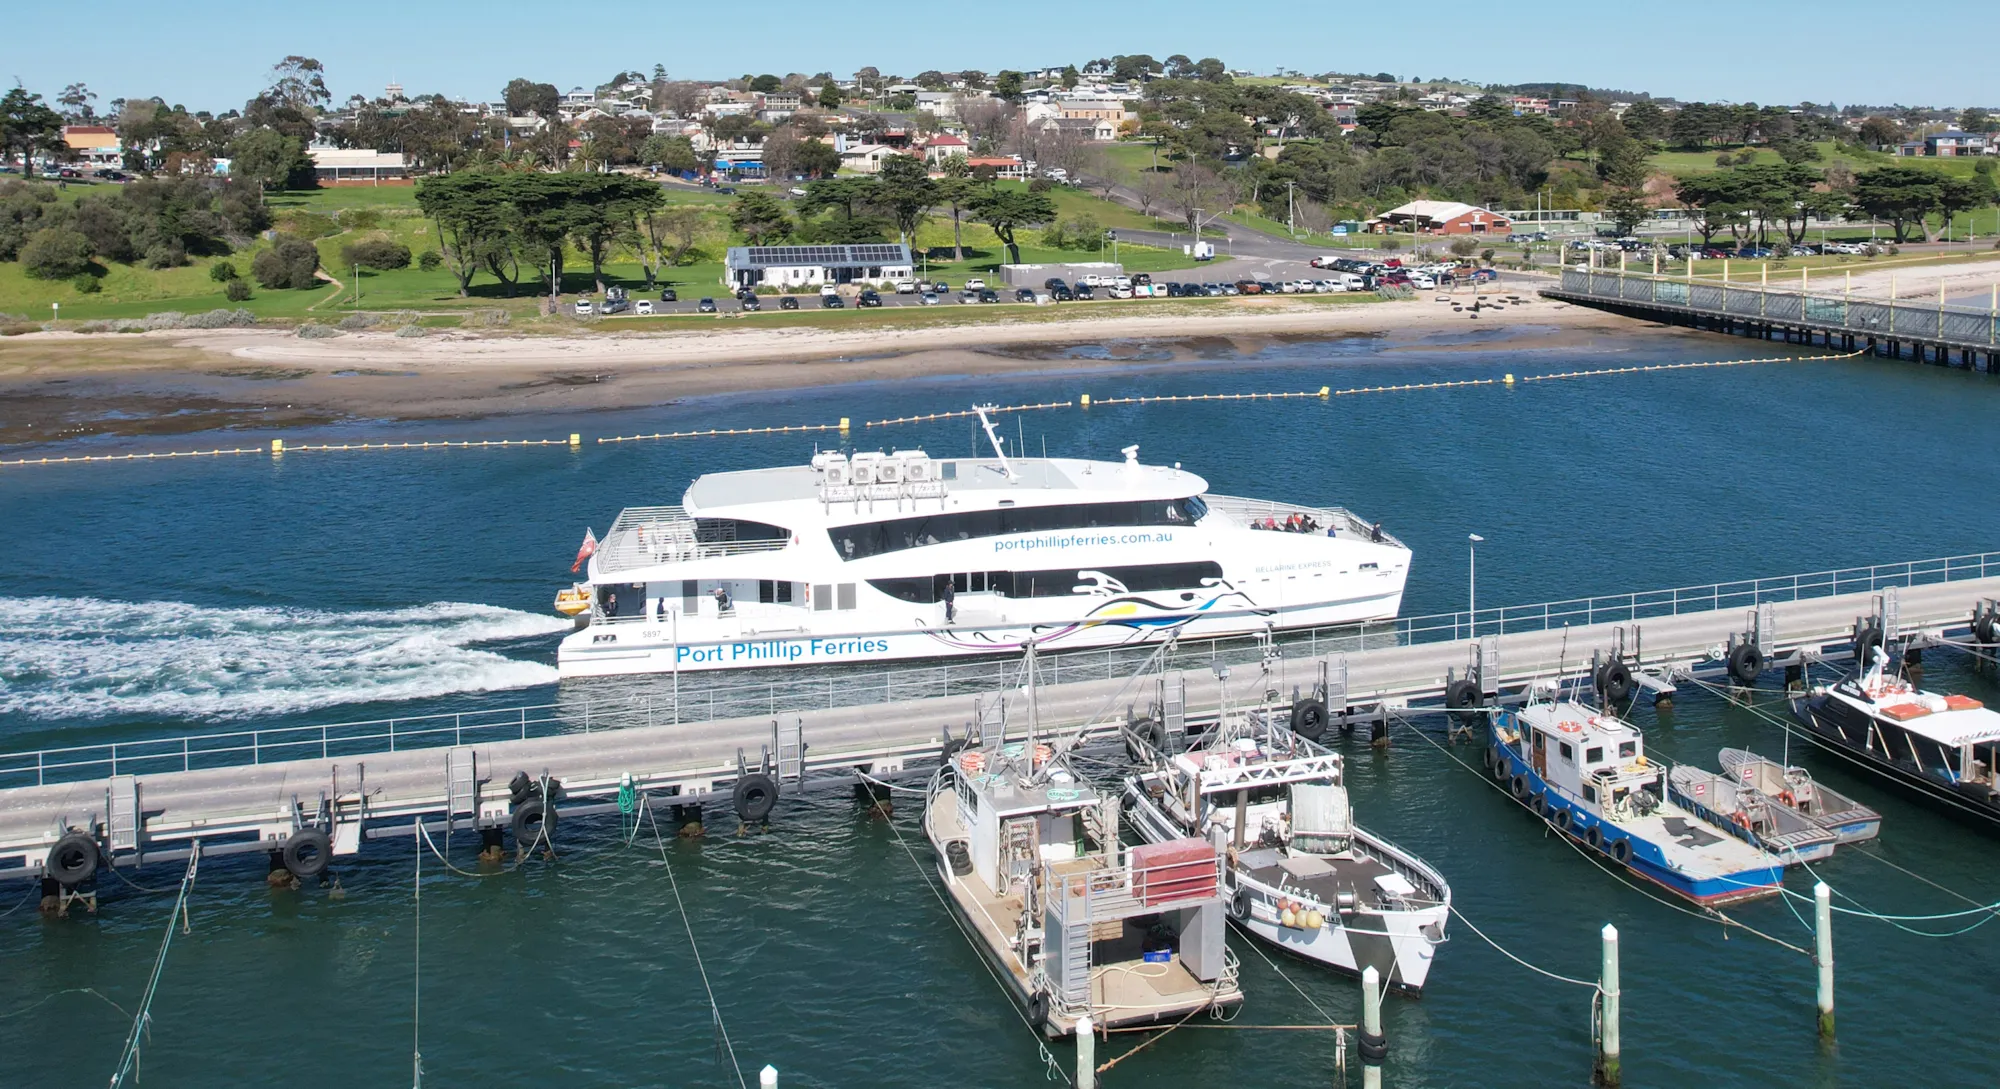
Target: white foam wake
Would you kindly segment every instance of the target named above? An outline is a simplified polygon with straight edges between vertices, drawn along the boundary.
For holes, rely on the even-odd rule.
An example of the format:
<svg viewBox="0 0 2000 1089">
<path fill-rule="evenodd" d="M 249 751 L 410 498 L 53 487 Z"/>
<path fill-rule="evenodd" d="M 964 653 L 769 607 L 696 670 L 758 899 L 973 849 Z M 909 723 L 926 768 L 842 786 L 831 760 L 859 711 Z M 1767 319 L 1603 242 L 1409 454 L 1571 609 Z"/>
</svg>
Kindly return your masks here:
<svg viewBox="0 0 2000 1089">
<path fill-rule="evenodd" d="M 558 675 L 552 666 L 508 657 L 477 644 L 555 633 L 570 626 L 561 618 L 475 604 L 443 603 L 393 610 L 340 612 L 276 607 L 210 608 L 175 602 L 116 602 L 90 598 L 0 598 L 0 714 L 65 719 L 142 715 L 185 718 L 266 716 L 367 701 L 408 699 L 554 683 Z"/>
</svg>

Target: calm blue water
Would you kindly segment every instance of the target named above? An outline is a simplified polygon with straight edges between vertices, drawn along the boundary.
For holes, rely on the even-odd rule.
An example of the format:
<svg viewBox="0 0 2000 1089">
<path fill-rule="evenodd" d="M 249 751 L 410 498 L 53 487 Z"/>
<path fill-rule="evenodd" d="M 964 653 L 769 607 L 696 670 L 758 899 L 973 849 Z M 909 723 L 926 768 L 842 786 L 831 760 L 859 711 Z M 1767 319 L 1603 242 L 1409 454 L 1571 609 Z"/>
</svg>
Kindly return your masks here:
<svg viewBox="0 0 2000 1089">
<path fill-rule="evenodd" d="M 812 439 L 767 437 L 508 450 L 322 454 L 8 471 L 0 497 L 0 748 L 549 701 L 557 622 L 546 611 L 587 524 L 602 529 L 621 505 L 674 502 L 694 474 L 807 459 Z M 1488 606 L 1977 551 L 1994 547 L 1999 469 L 1988 454 L 2000 383 L 1981 375 L 1861 359 L 1284 402 L 1162 405 L 1029 414 L 1003 424 L 1031 452 L 1110 458 L 1135 441 L 1146 461 L 1183 463 L 1224 492 L 1342 503 L 1383 522 L 1417 551 L 1406 614 L 1463 607 L 1466 533 L 1480 533 L 1479 599 Z M 412 983 L 420 977 L 426 1084 L 721 1085 L 735 1082 L 717 1047 L 680 914 L 650 832 L 626 848 L 614 821 L 566 823 L 562 862 L 480 881 L 425 868 L 421 972 L 413 974 L 412 847 L 380 840 L 341 873 L 346 896 L 266 892 L 259 863 L 207 865 L 154 1007 L 147 1085 L 398 1084 L 410 1074 Z M 1812 1037 L 1812 964 L 1797 954 L 1655 903 L 1590 865 L 1434 746 L 1407 734 L 1386 754 L 1354 749 L 1351 776 L 1363 821 L 1440 866 L 1470 921 L 1519 956 L 1564 975 L 1595 978 L 1598 926 L 1613 921 L 1625 934 L 1627 1076 L 1631 1085 L 1892 1084 L 1910 1079 L 1991 1081 L 1977 1041 L 1990 1035 L 2000 926 L 1938 940 L 1847 917 L 1838 924 L 1842 1042 L 1823 1051 Z M 928 867 L 909 805 L 883 823 L 840 794 L 786 802 L 770 834 L 665 846 L 744 1071 L 774 1062 L 792 1085 L 1043 1085 L 1036 1046 L 920 877 L 900 835 Z M 1782 346 L 1675 333 L 1603 338 L 1585 350 L 1528 350 L 1488 330 L 1478 339 L 1279 341 L 1249 351 L 1207 341 L 1177 354 L 1147 344 L 1073 349 L 1130 362 L 1005 379 L 939 379 L 694 401 L 671 408 L 417 425 L 357 422 L 320 433 L 345 437 L 544 437 L 871 419 L 997 402 L 1372 385 L 1783 354 Z M 141 993 L 171 898 L 110 886 L 97 919 L 42 922 L 27 905 L 0 922 L 0 1042 L 9 1086 L 71 1086 L 107 1077 Z M 1591 1067 L 1588 992 L 1529 974 L 1456 925 L 1424 1000 L 1390 1002 L 1391 1085 L 1583 1085 Z M 1116 1068 L 1106 1084 L 1327 1084 L 1332 1042 L 1317 1035 L 1187 1028 Z M 1826 780 L 1888 814 L 1877 854 L 1981 901 L 2000 899 L 1993 843 L 1805 756 Z M 1671 716 L 1637 711 L 1658 754 L 1710 763 L 1722 744 L 1779 752 L 1781 731 L 1748 711 L 1692 695 Z M 1844 852 L 1822 871 L 1842 891 L 1879 910 L 1920 914 L 1964 906 L 1863 852 Z M 1248 1025 L 1319 1020 L 1297 990 L 1243 943 Z M 969 452 L 971 428 L 961 421 L 854 432 L 856 445 Z M 1282 972 L 1342 1021 L 1358 1016 L 1355 986 L 1295 962 Z M 1798 945 L 1810 936 L 1780 903 L 1742 908 L 1741 919 Z M 1932 684 L 2000 701 L 2000 688 L 1934 653 Z"/>
</svg>

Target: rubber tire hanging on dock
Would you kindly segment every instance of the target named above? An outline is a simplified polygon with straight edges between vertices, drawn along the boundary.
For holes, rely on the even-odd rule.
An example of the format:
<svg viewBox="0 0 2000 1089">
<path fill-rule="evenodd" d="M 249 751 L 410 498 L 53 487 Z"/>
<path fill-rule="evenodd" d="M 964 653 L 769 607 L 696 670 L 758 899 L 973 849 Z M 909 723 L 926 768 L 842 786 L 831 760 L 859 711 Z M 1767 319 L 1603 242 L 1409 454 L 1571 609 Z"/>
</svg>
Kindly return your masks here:
<svg viewBox="0 0 2000 1089">
<path fill-rule="evenodd" d="M 281 860 L 288 873 L 302 881 L 319 877 L 330 865 L 332 846 L 331 837 L 320 828 L 302 828 L 286 839 L 281 851 Z"/>
<path fill-rule="evenodd" d="M 1168 735 L 1164 724 L 1158 720 L 1149 718 L 1130 723 L 1127 728 L 1133 735 L 1142 740 L 1160 756 L 1173 755 L 1168 745 Z M 1126 745 L 1128 757 L 1133 763 L 1145 763 L 1143 754 L 1138 744 L 1128 737 Z"/>
<path fill-rule="evenodd" d="M 1549 822 L 1560 832 L 1569 833 L 1572 823 L 1572 812 L 1567 806 L 1559 806 L 1554 808 Z"/>
<path fill-rule="evenodd" d="M 1229 901 L 1228 910 L 1231 917 L 1240 922 L 1248 921 L 1250 914 L 1250 899 L 1246 890 L 1238 889 Z"/>
<path fill-rule="evenodd" d="M 1293 732 L 1309 740 L 1318 741 L 1324 734 L 1329 721 L 1328 708 L 1324 701 L 1310 697 L 1294 702 L 1291 713 L 1291 728 Z"/>
<path fill-rule="evenodd" d="M 1870 625 L 1861 628 L 1855 635 L 1853 641 L 1854 658 L 1858 666 L 1865 671 L 1870 666 L 1870 651 L 1881 649 L 1883 642 L 1882 630 Z"/>
<path fill-rule="evenodd" d="M 1613 860 L 1621 865 L 1628 865 L 1631 861 L 1633 850 L 1630 838 L 1624 837 L 1613 841 L 1610 846 L 1610 854 Z"/>
<path fill-rule="evenodd" d="M 1593 825 L 1584 832 L 1583 838 L 1587 846 L 1594 850 L 1602 851 L 1604 844 L 1603 834 L 1600 825 Z"/>
<path fill-rule="evenodd" d="M 517 848 L 525 851 L 529 849 L 539 840 L 552 845 L 559 813 L 538 797 L 529 799 L 515 807 L 510 826 Z"/>
<path fill-rule="evenodd" d="M 1608 703 L 1621 703 L 1631 695 L 1633 686 L 1632 677 L 1629 667 L 1620 658 L 1613 658 L 1604 662 L 1597 671 L 1595 682 L 1598 691 Z"/>
<path fill-rule="evenodd" d="M 1980 644 L 1992 645 L 2000 642 L 2000 617 L 1992 610 L 1986 610 L 1975 614 L 1971 626 L 1975 638 Z"/>
<path fill-rule="evenodd" d="M 1527 777 L 1521 774 L 1514 774 L 1509 783 L 1509 791 L 1516 800 L 1525 804 L 1528 800 L 1530 793 Z"/>
<path fill-rule="evenodd" d="M 100 848 L 97 842 L 87 834 L 73 831 L 62 836 L 51 849 L 44 863 L 44 876 L 65 886 L 74 886 L 90 879 L 94 874 L 99 862 Z"/>
<path fill-rule="evenodd" d="M 1761 650 L 1753 644 L 1744 643 L 1737 646 L 1729 652 L 1727 660 L 1727 670 L 1732 680 L 1742 687 L 1754 687 L 1765 666 L 1765 659 Z"/>
<path fill-rule="evenodd" d="M 1469 679 L 1459 679 L 1448 686 L 1445 693 L 1445 706 L 1453 712 L 1452 718 L 1460 727 L 1471 727 L 1479 716 L 1471 709 L 1479 708 L 1484 703 L 1484 696 L 1478 685 Z"/>
<path fill-rule="evenodd" d="M 1038 1032 L 1045 1032 L 1047 1023 L 1049 1003 L 1046 994 L 1038 992 L 1029 998 L 1028 1003 L 1027 1015 L 1030 1025 Z"/>
<path fill-rule="evenodd" d="M 746 823 L 756 823 L 767 819 L 775 806 L 779 795 L 778 783 L 770 776 L 760 772 L 744 776 L 737 781 L 732 791 L 732 803 L 740 820 Z"/>
</svg>

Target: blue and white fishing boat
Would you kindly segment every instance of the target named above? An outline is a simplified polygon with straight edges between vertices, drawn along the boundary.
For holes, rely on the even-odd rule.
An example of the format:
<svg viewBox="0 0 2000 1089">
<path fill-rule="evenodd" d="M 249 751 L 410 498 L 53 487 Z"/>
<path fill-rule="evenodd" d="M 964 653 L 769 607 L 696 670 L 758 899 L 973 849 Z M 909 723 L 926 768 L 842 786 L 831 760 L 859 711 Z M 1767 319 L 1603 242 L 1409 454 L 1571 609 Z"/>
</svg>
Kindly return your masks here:
<svg viewBox="0 0 2000 1089">
<path fill-rule="evenodd" d="M 1641 731 L 1627 722 L 1566 699 L 1550 702 L 1532 702 L 1518 711 L 1498 711 L 1491 717 L 1488 768 L 1525 805 L 1559 831 L 1584 843 L 1634 874 L 1700 905 L 1720 905 L 1778 894 L 1785 862 L 1669 800 L 1666 767 L 1645 758 Z"/>
</svg>

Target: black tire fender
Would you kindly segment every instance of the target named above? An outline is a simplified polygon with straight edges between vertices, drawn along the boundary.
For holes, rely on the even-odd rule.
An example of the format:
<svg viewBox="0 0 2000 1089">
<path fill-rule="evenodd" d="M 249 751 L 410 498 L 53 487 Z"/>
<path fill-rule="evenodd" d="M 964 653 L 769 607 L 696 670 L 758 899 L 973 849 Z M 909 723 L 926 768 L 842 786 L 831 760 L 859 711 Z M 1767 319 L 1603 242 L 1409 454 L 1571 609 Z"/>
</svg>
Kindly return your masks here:
<svg viewBox="0 0 2000 1089">
<path fill-rule="evenodd" d="M 1496 747 L 1489 750 L 1491 757 L 1491 772 L 1495 782 L 1507 783 L 1511 775 L 1511 764 L 1506 754 Z"/>
<path fill-rule="evenodd" d="M 1599 692 L 1607 702 L 1620 703 L 1630 696 L 1633 688 L 1632 677 L 1629 667 L 1621 659 L 1613 658 L 1603 663 L 1597 672 L 1596 683 Z"/>
<path fill-rule="evenodd" d="M 310 827 L 300 829 L 287 838 L 281 850 L 281 860 L 286 870 L 295 877 L 304 880 L 316 878 L 326 870 L 331 861 L 332 839 L 323 829 Z"/>
<path fill-rule="evenodd" d="M 1568 833 L 1572 824 L 1572 812 L 1567 806 L 1554 806 L 1550 821 L 1558 831 Z"/>
<path fill-rule="evenodd" d="M 1739 685 L 1745 687 L 1754 686 L 1763 671 L 1765 660 L 1763 653 L 1757 646 L 1745 643 L 1737 646 L 1730 651 L 1727 660 L 1727 666 L 1730 677 Z"/>
<path fill-rule="evenodd" d="M 1871 665 L 1871 651 L 1878 650 L 1883 646 L 1883 635 L 1880 629 L 1871 625 L 1862 627 L 1854 636 L 1853 645 L 1855 661 L 1861 669 L 1865 670 Z"/>
<path fill-rule="evenodd" d="M 542 798 L 532 798 L 514 807 L 510 828 L 518 849 L 528 850 L 539 840 L 546 842 L 553 840 L 559 812 L 545 804 Z"/>
<path fill-rule="evenodd" d="M 1584 834 L 1584 840 L 1587 846 L 1594 850 L 1602 850 L 1605 841 L 1600 825 L 1592 825 Z"/>
<path fill-rule="evenodd" d="M 1324 701 L 1309 696 L 1294 703 L 1291 713 L 1291 728 L 1293 732 L 1309 740 L 1318 741 L 1325 733 L 1329 720 L 1328 708 Z"/>
<path fill-rule="evenodd" d="M 1478 717 L 1474 710 L 1483 704 L 1484 696 L 1478 685 L 1468 678 L 1462 678 L 1451 683 L 1445 691 L 1445 703 L 1447 708 L 1453 712 L 1452 717 L 1460 726 L 1470 726 Z"/>
<path fill-rule="evenodd" d="M 778 783 L 770 776 L 759 771 L 738 779 L 732 791 L 732 803 L 740 819 L 746 823 L 760 822 L 768 818 L 775 806 L 779 795 Z"/>
<path fill-rule="evenodd" d="M 1027 1006 L 1027 1014 L 1030 1025 L 1038 1032 L 1046 1033 L 1049 1002 L 1046 994 L 1038 992 L 1029 998 Z"/>
<path fill-rule="evenodd" d="M 65 886 L 74 886 L 90 879 L 97 869 L 101 852 L 98 842 L 86 833 L 73 831 L 59 838 L 44 861 L 44 876 Z"/>
<path fill-rule="evenodd" d="M 1626 865 L 1630 863 L 1633 853 L 1630 837 L 1622 837 L 1613 841 L 1610 846 L 1610 853 L 1612 858 L 1621 865 Z"/>
<path fill-rule="evenodd" d="M 1514 774 L 1511 778 L 1509 785 L 1510 792 L 1516 800 L 1526 802 L 1529 796 L 1529 784 L 1526 776 L 1522 774 Z"/>
<path fill-rule="evenodd" d="M 1247 890 L 1239 888 L 1230 899 L 1228 909 L 1230 916 L 1239 922 L 1244 922 L 1248 920 L 1250 915 L 1250 900 Z"/>
</svg>

